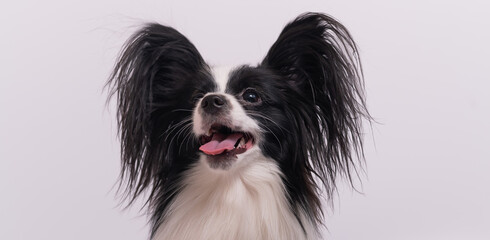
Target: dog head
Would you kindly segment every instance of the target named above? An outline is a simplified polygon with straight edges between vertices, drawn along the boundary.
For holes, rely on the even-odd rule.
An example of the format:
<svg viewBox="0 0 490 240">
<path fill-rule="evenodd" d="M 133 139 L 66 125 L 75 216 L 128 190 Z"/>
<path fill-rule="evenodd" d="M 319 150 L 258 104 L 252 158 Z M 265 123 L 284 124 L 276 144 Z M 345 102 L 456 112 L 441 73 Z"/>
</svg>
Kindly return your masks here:
<svg viewBox="0 0 490 240">
<path fill-rule="evenodd" d="M 329 16 L 317 13 L 308 13 L 300 16 L 285 27 L 260 64 L 254 66 L 244 65 L 231 68 L 211 68 L 203 59 L 193 44 L 175 29 L 157 24 L 149 24 L 130 38 L 122 52 L 109 83 L 118 99 L 118 118 L 122 148 L 122 179 L 127 179 L 130 194 L 134 199 L 146 189 L 150 188 L 150 201 L 162 202 L 163 193 L 169 193 L 182 174 L 197 161 L 205 161 L 217 174 L 235 171 L 254 162 L 255 156 L 264 156 L 276 162 L 282 172 L 290 201 L 297 203 L 317 218 L 321 211 L 316 178 L 325 186 L 329 196 L 335 188 L 335 180 L 338 175 L 350 176 L 356 154 L 362 153 L 362 118 L 369 118 L 364 102 L 362 75 L 356 46 L 345 27 Z"/>
</svg>

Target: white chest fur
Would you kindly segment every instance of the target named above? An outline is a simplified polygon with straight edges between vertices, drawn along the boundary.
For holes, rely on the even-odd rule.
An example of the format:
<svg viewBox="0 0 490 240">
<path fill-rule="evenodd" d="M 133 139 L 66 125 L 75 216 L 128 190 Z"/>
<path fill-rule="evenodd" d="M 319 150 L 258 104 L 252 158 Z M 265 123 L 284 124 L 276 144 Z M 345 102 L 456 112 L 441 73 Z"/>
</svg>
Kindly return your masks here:
<svg viewBox="0 0 490 240">
<path fill-rule="evenodd" d="M 285 195 L 285 190 L 281 180 L 279 170 L 274 162 L 260 155 L 246 166 L 229 171 L 211 170 L 203 159 L 192 169 L 186 175 L 182 189 L 171 204 L 162 223 L 154 236 L 153 240 L 164 240 L 168 239 L 177 240 L 249 240 L 253 239 L 282 240 L 298 240 L 307 239 L 304 232 L 296 218 L 291 211 Z M 308 235 L 308 239 L 315 239 L 313 228 L 307 221 L 303 221 Z"/>
</svg>

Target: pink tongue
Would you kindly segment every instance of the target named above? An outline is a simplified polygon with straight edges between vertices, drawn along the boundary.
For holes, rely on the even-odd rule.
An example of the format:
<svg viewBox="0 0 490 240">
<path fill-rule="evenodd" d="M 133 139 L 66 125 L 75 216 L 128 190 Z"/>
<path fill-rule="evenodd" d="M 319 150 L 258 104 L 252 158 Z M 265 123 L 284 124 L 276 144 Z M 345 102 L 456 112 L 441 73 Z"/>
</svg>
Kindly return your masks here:
<svg viewBox="0 0 490 240">
<path fill-rule="evenodd" d="M 211 141 L 201 146 L 199 149 L 205 153 L 209 155 L 217 155 L 222 153 L 227 150 L 231 150 L 235 148 L 235 143 L 244 135 L 241 133 L 235 133 L 228 135 L 221 134 L 216 132 L 213 136 Z"/>
</svg>

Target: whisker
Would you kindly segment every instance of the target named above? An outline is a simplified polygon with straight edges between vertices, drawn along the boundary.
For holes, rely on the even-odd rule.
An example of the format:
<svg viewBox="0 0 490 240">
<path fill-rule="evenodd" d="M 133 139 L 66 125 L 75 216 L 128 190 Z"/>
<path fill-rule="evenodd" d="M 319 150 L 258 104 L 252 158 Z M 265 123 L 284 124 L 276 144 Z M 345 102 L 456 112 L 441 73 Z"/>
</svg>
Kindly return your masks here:
<svg viewBox="0 0 490 240">
<path fill-rule="evenodd" d="M 185 135 L 184 141 L 186 145 L 186 148 L 189 149 L 189 142 L 192 141 L 192 137 L 193 137 L 192 131 L 188 131 L 186 137 Z"/>
<path fill-rule="evenodd" d="M 190 124 L 188 123 L 192 121 L 192 118 L 190 117 L 188 117 L 177 123 L 168 128 L 165 132 L 164 132 L 159 136 L 161 137 L 167 134 L 169 134 L 165 137 L 164 141 L 166 141 L 167 140 L 169 135 L 175 130 L 179 127 L 183 125 L 184 124 Z"/>
<path fill-rule="evenodd" d="M 184 132 L 186 132 L 183 139 L 182 144 L 180 144 L 179 149 L 179 154 L 181 151 L 182 147 L 184 144 L 184 143 L 191 132 L 190 130 L 189 132 L 189 129 L 192 125 L 192 123 L 189 123 L 185 125 L 181 130 L 180 132 L 179 130 L 178 136 L 179 136 Z M 186 147 L 188 147 L 187 144 Z"/>
<path fill-rule="evenodd" d="M 193 110 L 187 109 L 176 109 L 174 110 L 170 111 L 172 112 L 193 112 Z"/>
<path fill-rule="evenodd" d="M 248 112 L 250 115 L 259 117 L 269 121 L 270 122 L 277 126 L 281 131 L 283 130 L 290 134 L 291 132 L 287 129 L 281 126 L 272 119 L 260 113 L 252 111 L 248 111 Z"/>
<path fill-rule="evenodd" d="M 263 124 L 259 124 L 261 125 L 269 130 L 269 131 L 275 138 L 279 144 L 280 148 L 280 151 L 283 152 L 283 148 L 281 142 L 275 133 L 273 131 L 272 132 L 270 128 Z"/>
</svg>

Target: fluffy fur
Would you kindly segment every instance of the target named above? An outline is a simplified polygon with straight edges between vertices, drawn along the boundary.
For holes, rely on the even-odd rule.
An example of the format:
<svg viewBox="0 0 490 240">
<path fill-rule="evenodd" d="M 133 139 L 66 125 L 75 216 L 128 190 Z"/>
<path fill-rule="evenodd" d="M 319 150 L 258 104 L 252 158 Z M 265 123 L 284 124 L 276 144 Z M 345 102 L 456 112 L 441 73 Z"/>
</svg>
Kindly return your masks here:
<svg viewBox="0 0 490 240">
<path fill-rule="evenodd" d="M 331 197 L 336 187 L 336 178 L 343 176 L 350 180 L 357 159 L 362 159 L 362 118 L 369 119 L 363 95 L 362 73 L 356 46 L 345 27 L 329 16 L 318 13 L 307 13 L 300 16 L 286 26 L 261 63 L 256 66 L 243 65 L 227 71 L 213 69 L 208 66 L 192 43 L 175 29 L 157 24 L 149 24 L 133 35 L 125 45 L 109 82 L 111 93 L 117 97 L 118 117 L 122 150 L 121 182 L 131 203 L 142 194 L 146 195 L 152 228 L 151 238 L 155 240 L 172 239 L 319 239 L 318 228 L 322 223 L 321 188 L 326 189 L 326 198 Z M 223 135 L 229 140 L 234 133 L 241 137 L 234 149 L 215 154 L 202 147 Z M 218 80 L 227 84 L 217 84 Z"/>
</svg>

